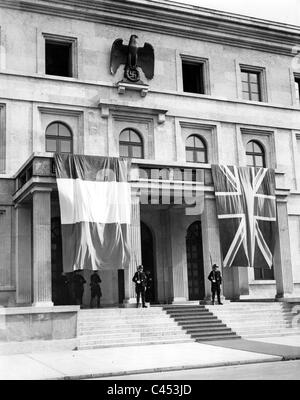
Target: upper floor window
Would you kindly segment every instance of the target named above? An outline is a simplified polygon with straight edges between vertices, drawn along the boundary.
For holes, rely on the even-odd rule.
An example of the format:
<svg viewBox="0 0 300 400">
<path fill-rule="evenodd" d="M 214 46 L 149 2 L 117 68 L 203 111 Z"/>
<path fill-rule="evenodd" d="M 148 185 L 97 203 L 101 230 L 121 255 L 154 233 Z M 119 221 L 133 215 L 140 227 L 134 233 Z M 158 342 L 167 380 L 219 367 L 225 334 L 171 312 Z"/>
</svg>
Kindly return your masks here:
<svg viewBox="0 0 300 400">
<path fill-rule="evenodd" d="M 51 75 L 67 77 L 76 77 L 77 74 L 76 69 L 76 56 L 77 40 L 74 38 L 65 37 L 54 35 L 44 34 L 45 42 L 45 72 L 47 75 Z"/>
<path fill-rule="evenodd" d="M 203 94 L 205 93 L 204 86 L 204 78 L 203 63 L 188 61 L 183 60 L 182 63 L 183 85 L 183 91 L 186 92 Z"/>
<path fill-rule="evenodd" d="M 295 76 L 294 80 L 295 84 L 296 97 L 296 101 L 299 106 L 300 102 L 300 76 Z"/>
<path fill-rule="evenodd" d="M 143 158 L 143 145 L 142 140 L 140 136 L 135 130 L 131 129 L 125 129 L 121 132 L 119 140 L 120 155 L 121 157 L 138 158 Z"/>
<path fill-rule="evenodd" d="M 247 69 L 242 68 L 241 70 L 242 84 L 242 89 L 243 99 L 247 100 L 258 101 L 262 101 L 261 75 L 260 71 L 247 70 Z"/>
<path fill-rule="evenodd" d="M 72 135 L 71 131 L 64 123 L 58 122 L 54 122 L 49 125 L 46 130 L 46 152 L 70 153 L 74 152 L 73 151 Z"/>
<path fill-rule="evenodd" d="M 265 153 L 263 148 L 261 144 L 254 140 L 252 140 L 248 142 L 246 146 L 247 166 L 256 167 L 265 167 Z"/>
<path fill-rule="evenodd" d="M 192 135 L 187 138 L 186 143 L 186 162 L 203 163 L 207 163 L 207 150 L 206 145 L 203 139 L 196 135 Z"/>
</svg>

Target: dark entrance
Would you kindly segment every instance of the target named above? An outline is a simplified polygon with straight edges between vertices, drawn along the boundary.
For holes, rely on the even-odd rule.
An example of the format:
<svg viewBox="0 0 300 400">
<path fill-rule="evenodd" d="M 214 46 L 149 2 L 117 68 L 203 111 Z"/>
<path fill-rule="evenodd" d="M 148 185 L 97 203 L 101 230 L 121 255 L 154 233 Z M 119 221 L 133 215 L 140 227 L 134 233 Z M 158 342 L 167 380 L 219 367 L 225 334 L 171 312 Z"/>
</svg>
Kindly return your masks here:
<svg viewBox="0 0 300 400">
<path fill-rule="evenodd" d="M 197 221 L 190 225 L 187 231 L 186 243 L 187 259 L 188 276 L 189 296 L 189 300 L 199 300 L 204 299 L 205 295 L 204 271 L 203 262 L 202 232 L 201 227 L 201 221 Z"/>
<path fill-rule="evenodd" d="M 76 304 L 74 297 L 74 292 L 72 284 L 72 273 L 67 273 L 63 275 L 63 266 L 62 245 L 61 226 L 61 222 L 60 217 L 55 217 L 51 219 L 51 264 L 52 286 L 52 300 L 55 305 L 65 305 Z"/>
<path fill-rule="evenodd" d="M 150 301 L 150 303 L 155 303 L 155 291 L 156 289 L 154 285 L 155 281 L 154 255 L 154 249 L 152 232 L 145 223 L 141 222 L 141 239 L 142 263 L 144 267 L 144 271 L 147 273 L 149 272 L 152 279 L 152 284 L 149 291 L 146 294 L 146 301 Z"/>
</svg>

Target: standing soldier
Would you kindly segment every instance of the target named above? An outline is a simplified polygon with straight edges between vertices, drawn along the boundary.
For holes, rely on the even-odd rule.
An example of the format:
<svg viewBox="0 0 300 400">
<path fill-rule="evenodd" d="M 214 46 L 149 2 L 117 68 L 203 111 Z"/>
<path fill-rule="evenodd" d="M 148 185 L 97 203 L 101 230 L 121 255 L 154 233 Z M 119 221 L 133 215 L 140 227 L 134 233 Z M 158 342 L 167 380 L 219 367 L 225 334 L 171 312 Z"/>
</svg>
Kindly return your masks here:
<svg viewBox="0 0 300 400">
<path fill-rule="evenodd" d="M 222 277 L 220 271 L 217 269 L 219 268 L 215 263 L 212 267 L 212 270 L 209 275 L 207 279 L 211 281 L 212 303 L 214 306 L 215 298 L 215 294 L 217 293 L 218 304 L 222 305 L 220 297 L 220 291 L 221 293 L 220 287 L 222 283 Z"/>
<path fill-rule="evenodd" d="M 100 288 L 101 279 L 99 275 L 98 276 L 98 271 L 94 271 L 90 278 L 91 296 L 90 304 L 90 308 L 93 308 L 93 301 L 96 296 L 97 300 L 97 308 L 100 308 L 100 299 L 102 295 L 101 286 Z"/>
<path fill-rule="evenodd" d="M 79 270 L 75 270 L 73 280 L 75 300 L 76 304 L 81 306 L 82 305 L 82 301 L 84 290 L 84 285 L 86 282 L 86 281 L 83 276 L 79 273 Z"/>
<path fill-rule="evenodd" d="M 135 274 L 132 280 L 135 284 L 137 299 L 137 309 L 139 306 L 139 300 L 141 296 L 142 302 L 142 306 L 143 308 L 147 308 L 146 304 L 145 306 L 145 295 L 147 284 L 147 277 L 144 271 L 143 270 L 143 265 L 139 265 Z"/>
</svg>

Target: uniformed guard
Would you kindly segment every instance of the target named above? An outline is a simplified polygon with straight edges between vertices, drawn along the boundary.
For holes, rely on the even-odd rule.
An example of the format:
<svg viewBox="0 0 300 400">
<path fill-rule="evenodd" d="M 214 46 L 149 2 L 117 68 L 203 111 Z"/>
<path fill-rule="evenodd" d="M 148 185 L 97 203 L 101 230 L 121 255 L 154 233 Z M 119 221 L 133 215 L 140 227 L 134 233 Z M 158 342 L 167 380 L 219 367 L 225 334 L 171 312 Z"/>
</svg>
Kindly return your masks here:
<svg viewBox="0 0 300 400">
<path fill-rule="evenodd" d="M 135 284 L 137 299 L 137 307 L 139 307 L 139 302 L 141 296 L 142 302 L 142 307 L 144 308 L 148 308 L 145 304 L 145 294 L 147 286 L 147 277 L 144 271 L 143 270 L 143 265 L 139 265 L 137 268 L 137 272 L 135 273 L 133 278 L 132 280 Z"/>
<path fill-rule="evenodd" d="M 74 293 L 75 300 L 76 304 L 82 306 L 82 301 L 84 290 L 84 285 L 86 282 L 86 281 L 82 275 L 80 274 L 79 270 L 75 270 L 74 273 L 73 277 Z"/>
<path fill-rule="evenodd" d="M 211 281 L 212 303 L 214 306 L 215 298 L 215 294 L 217 294 L 218 304 L 222 305 L 222 303 L 220 297 L 221 290 L 220 287 L 222 283 L 222 278 L 218 265 L 214 264 L 212 267 L 212 270 L 209 275 L 207 279 Z"/>
<path fill-rule="evenodd" d="M 100 285 L 101 281 L 102 282 L 100 277 L 98 273 L 98 271 L 94 271 L 90 278 L 91 296 L 90 304 L 90 308 L 93 308 L 93 301 L 96 297 L 97 301 L 97 308 L 100 308 L 100 298 L 102 297 L 102 293 Z"/>
</svg>

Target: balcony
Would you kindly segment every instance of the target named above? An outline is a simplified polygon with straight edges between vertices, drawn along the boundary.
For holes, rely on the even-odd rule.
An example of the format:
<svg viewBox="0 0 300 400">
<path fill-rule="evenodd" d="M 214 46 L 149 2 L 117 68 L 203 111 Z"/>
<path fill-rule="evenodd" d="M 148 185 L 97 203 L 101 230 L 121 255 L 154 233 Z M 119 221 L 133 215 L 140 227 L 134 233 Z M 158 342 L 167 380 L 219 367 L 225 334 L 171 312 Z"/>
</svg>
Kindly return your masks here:
<svg viewBox="0 0 300 400">
<path fill-rule="evenodd" d="M 133 159 L 129 179 L 133 188 L 144 190 L 148 188 L 152 190 L 161 189 L 166 189 L 177 190 L 183 187 L 188 190 L 199 190 L 203 191 L 205 186 L 207 190 L 211 191 L 212 183 L 211 169 L 209 165 L 204 165 L 199 169 L 196 164 L 186 165 L 175 163 L 167 163 L 163 164 L 150 160 L 143 160 Z M 15 201 L 19 201 L 30 194 L 31 188 L 35 186 L 52 188 L 53 190 L 57 190 L 54 160 L 53 156 L 48 154 L 33 154 L 15 175 L 15 192 L 13 196 Z"/>
</svg>

